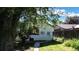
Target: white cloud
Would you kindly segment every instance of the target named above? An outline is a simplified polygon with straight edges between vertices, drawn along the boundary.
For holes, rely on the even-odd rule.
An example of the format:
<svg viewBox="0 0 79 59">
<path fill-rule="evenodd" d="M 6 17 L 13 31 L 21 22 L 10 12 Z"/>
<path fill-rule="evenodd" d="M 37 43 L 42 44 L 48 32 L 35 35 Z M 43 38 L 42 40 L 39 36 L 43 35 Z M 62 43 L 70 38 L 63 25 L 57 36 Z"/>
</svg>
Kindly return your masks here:
<svg viewBox="0 0 79 59">
<path fill-rule="evenodd" d="M 79 13 L 69 12 L 67 14 L 66 10 L 62 9 L 55 9 L 54 15 L 55 14 L 59 14 L 61 16 L 79 16 Z"/>
</svg>

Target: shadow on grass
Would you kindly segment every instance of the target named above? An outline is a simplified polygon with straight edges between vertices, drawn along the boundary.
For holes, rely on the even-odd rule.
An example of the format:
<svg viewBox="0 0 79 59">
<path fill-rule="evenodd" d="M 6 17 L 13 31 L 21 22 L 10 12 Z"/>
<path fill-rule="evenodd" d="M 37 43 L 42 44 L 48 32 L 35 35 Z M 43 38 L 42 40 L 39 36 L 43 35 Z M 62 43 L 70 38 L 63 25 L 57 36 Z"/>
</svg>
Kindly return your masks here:
<svg viewBox="0 0 79 59">
<path fill-rule="evenodd" d="M 20 43 L 15 46 L 15 50 L 23 51 L 26 50 L 31 49 L 29 48 L 34 46 L 34 42 L 31 43 L 23 44 Z"/>
<path fill-rule="evenodd" d="M 63 42 L 54 41 L 56 40 L 52 40 L 50 41 L 44 42 L 40 44 L 40 47 L 42 47 L 50 45 L 61 44 Z"/>
</svg>

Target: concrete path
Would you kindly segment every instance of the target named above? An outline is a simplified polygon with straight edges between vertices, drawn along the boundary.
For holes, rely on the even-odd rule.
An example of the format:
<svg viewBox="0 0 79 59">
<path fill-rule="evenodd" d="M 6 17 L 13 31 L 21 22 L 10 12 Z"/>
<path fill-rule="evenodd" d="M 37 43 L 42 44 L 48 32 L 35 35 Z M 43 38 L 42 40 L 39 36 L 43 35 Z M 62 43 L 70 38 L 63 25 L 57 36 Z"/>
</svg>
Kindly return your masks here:
<svg viewBox="0 0 79 59">
<path fill-rule="evenodd" d="M 31 47 L 28 49 L 24 51 L 33 51 L 33 48 Z"/>
<path fill-rule="evenodd" d="M 39 51 L 39 48 L 34 48 L 34 51 Z"/>
<path fill-rule="evenodd" d="M 40 43 L 41 42 L 36 42 L 34 45 L 34 51 L 39 51 Z"/>
</svg>

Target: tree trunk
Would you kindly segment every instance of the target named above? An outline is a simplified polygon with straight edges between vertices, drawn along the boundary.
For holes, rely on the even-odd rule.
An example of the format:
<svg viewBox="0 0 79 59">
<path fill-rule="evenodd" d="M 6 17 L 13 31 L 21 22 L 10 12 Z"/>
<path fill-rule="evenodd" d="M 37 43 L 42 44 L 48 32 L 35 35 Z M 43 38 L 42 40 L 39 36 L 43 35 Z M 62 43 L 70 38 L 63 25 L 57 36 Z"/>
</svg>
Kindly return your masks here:
<svg viewBox="0 0 79 59">
<path fill-rule="evenodd" d="M 0 22 L 0 51 L 13 51 L 14 49 L 14 43 L 16 36 L 16 25 L 17 21 L 12 19 L 10 19 L 4 18 L 6 19 L 1 19 Z"/>
</svg>

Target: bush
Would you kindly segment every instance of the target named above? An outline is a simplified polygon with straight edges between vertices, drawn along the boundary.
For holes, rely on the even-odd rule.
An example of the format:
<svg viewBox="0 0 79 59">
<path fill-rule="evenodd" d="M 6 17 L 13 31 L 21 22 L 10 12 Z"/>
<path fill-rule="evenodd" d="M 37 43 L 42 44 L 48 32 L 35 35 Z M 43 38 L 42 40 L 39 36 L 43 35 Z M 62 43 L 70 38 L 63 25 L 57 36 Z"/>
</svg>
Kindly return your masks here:
<svg viewBox="0 0 79 59">
<path fill-rule="evenodd" d="M 64 45 L 68 47 L 72 47 L 79 50 L 79 40 L 68 40 L 64 42 Z"/>
<path fill-rule="evenodd" d="M 54 41 L 55 40 L 59 42 L 63 42 L 64 41 L 64 37 L 54 37 Z"/>
</svg>

